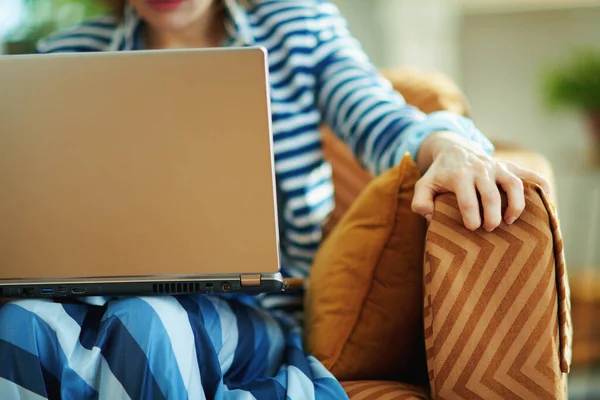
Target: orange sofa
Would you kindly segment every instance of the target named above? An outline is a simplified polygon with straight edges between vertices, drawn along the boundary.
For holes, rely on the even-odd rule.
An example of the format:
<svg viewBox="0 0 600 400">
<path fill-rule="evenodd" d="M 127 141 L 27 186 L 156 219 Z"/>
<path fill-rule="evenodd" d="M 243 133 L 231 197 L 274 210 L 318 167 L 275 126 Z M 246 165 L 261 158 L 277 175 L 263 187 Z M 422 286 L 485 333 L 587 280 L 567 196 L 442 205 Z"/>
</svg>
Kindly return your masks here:
<svg viewBox="0 0 600 400">
<path fill-rule="evenodd" d="M 439 196 L 436 201 L 436 212 L 426 234 L 423 272 L 423 309 L 415 323 L 423 326 L 422 344 L 424 359 L 408 360 L 416 366 L 426 366 L 421 376 L 409 381 L 373 380 L 372 376 L 362 381 L 360 375 L 342 383 L 351 400 L 452 399 L 566 399 L 566 376 L 570 362 L 571 334 L 569 293 L 562 253 L 562 243 L 551 201 L 534 191 L 530 192 L 521 227 L 508 227 L 500 232 L 469 232 L 461 226 L 455 199 L 450 195 Z M 444 76 L 412 70 L 383 71 L 386 76 L 409 103 L 428 113 L 438 110 L 450 110 L 465 115 L 469 115 L 469 106 L 458 88 Z M 324 126 L 323 135 L 325 153 L 333 168 L 336 206 L 324 229 L 326 235 L 332 230 L 351 204 L 372 178 L 356 161 L 343 144 Z M 498 142 L 496 157 L 517 162 L 543 175 L 553 182 L 552 168 L 541 155 Z M 478 259 L 498 260 L 491 266 L 478 270 Z M 465 285 L 451 285 L 456 279 L 464 279 Z M 513 302 L 518 296 L 526 296 L 526 300 Z"/>
</svg>

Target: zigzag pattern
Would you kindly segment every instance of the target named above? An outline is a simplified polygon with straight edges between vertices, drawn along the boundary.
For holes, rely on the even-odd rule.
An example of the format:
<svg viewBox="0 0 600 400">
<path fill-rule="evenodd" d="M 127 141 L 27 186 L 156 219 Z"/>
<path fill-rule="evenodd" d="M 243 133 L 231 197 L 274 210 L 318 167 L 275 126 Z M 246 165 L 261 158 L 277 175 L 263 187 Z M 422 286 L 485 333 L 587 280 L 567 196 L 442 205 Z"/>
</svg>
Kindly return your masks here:
<svg viewBox="0 0 600 400">
<path fill-rule="evenodd" d="M 349 382 L 342 382 L 342 385 L 351 400 L 428 400 L 429 396 L 425 390 L 417 387 L 406 384 L 394 382 L 376 381 L 351 381 Z"/>
<path fill-rule="evenodd" d="M 557 223 L 550 224 L 548 206 L 534 187 L 527 185 L 526 194 L 527 209 L 513 226 L 503 225 L 490 234 L 482 230 L 471 232 L 464 228 L 454 195 L 440 195 L 436 201 L 436 211 L 428 232 L 424 270 L 425 296 L 424 315 L 428 367 L 433 397 L 439 399 L 560 399 L 565 397 L 564 373 L 568 370 L 571 328 L 569 319 L 568 288 L 562 255 L 562 246 Z M 562 258 L 557 264 L 557 256 Z"/>
</svg>

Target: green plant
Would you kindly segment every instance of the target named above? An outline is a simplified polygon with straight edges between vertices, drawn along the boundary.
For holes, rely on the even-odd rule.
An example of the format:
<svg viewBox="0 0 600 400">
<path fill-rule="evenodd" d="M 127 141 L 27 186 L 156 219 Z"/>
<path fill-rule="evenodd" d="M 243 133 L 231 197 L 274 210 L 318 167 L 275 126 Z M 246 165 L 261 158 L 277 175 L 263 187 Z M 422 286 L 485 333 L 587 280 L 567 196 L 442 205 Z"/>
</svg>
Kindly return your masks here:
<svg viewBox="0 0 600 400">
<path fill-rule="evenodd" d="M 587 112 L 596 112 L 600 111 L 600 51 L 590 50 L 580 50 L 575 52 L 572 58 L 565 65 L 554 68 L 547 73 L 544 87 L 546 101 L 549 107 L 554 108 L 561 107 L 575 109 Z"/>
<path fill-rule="evenodd" d="M 38 40 L 56 31 L 70 27 L 82 22 L 84 20 L 97 15 L 106 11 L 106 8 L 97 0 L 21 0 L 24 2 L 26 13 L 24 20 L 16 30 L 12 32 L 6 40 L 9 42 L 18 43 L 20 52 L 29 52 L 33 51 Z"/>
</svg>

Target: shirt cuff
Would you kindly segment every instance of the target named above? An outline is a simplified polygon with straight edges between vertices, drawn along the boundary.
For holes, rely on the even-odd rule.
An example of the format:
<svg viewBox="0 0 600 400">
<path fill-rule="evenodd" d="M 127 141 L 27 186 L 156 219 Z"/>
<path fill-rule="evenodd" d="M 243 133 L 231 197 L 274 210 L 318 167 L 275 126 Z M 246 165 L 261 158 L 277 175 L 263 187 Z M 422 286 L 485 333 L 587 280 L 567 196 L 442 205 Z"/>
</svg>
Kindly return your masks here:
<svg viewBox="0 0 600 400">
<path fill-rule="evenodd" d="M 446 111 L 439 111 L 430 114 L 423 120 L 413 124 L 402 133 L 403 137 L 399 147 L 392 158 L 393 163 L 392 167 L 399 164 L 407 152 L 415 159 L 421 146 L 428 136 L 435 132 L 444 131 L 449 131 L 457 134 L 479 145 L 485 153 L 492 154 L 494 151 L 494 146 L 491 141 L 480 132 L 475 126 L 472 120 L 454 113 Z"/>
</svg>

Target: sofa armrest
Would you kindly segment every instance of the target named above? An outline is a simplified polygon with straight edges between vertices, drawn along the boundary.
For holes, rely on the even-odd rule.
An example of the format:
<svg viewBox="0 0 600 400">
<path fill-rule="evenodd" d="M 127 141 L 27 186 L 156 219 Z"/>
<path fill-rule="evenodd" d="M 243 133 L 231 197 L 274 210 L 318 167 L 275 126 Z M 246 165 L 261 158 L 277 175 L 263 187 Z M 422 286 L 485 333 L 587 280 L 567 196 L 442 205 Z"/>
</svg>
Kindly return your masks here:
<svg viewBox="0 0 600 400">
<path fill-rule="evenodd" d="M 480 230 L 472 233 L 463 227 L 455 197 L 450 194 L 437 197 L 434 216 L 427 233 L 424 275 L 425 292 L 424 319 L 427 360 L 433 399 L 506 398 L 538 398 L 561 399 L 566 397 L 565 376 L 570 364 L 571 333 L 569 293 L 559 231 L 553 208 L 538 188 L 526 183 L 526 209 L 521 218 L 512 226 L 503 225 L 491 233 Z M 506 207 L 505 195 L 502 206 Z"/>
</svg>

